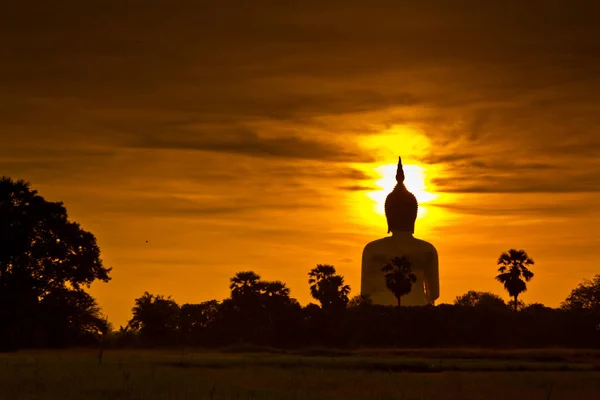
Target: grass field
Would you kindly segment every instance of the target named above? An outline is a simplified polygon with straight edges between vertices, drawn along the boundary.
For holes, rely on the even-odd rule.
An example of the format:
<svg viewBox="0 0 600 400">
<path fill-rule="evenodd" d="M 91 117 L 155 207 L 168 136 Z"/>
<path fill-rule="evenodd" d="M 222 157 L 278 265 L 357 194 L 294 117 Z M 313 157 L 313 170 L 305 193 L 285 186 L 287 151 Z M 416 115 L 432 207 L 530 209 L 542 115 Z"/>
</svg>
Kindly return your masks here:
<svg viewBox="0 0 600 400">
<path fill-rule="evenodd" d="M 344 352 L 316 349 L 300 352 L 242 352 L 233 350 L 220 352 L 190 351 L 107 350 L 100 361 L 97 351 L 84 350 L 23 352 L 0 355 L 0 399 L 300 399 L 461 399 L 510 400 L 523 399 L 600 399 L 600 351 L 543 350 L 500 351 L 475 349 L 453 350 L 365 350 Z"/>
</svg>

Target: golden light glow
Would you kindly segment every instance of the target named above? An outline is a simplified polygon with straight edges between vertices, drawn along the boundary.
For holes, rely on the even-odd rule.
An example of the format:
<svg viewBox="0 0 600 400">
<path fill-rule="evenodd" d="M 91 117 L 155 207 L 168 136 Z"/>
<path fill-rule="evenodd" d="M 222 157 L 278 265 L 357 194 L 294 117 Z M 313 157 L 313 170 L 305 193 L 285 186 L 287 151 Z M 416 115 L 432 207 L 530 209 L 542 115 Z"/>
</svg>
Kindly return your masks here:
<svg viewBox="0 0 600 400">
<path fill-rule="evenodd" d="M 357 191 L 349 194 L 347 198 L 353 216 L 358 216 L 362 224 L 375 232 L 381 232 L 386 227 L 385 212 L 385 202 L 387 195 L 395 188 L 398 155 L 401 155 L 404 162 L 405 182 L 407 187 L 416 197 L 419 203 L 418 216 L 419 222 L 416 228 L 419 234 L 427 236 L 432 230 L 443 223 L 444 214 L 443 209 L 429 206 L 432 202 L 438 202 L 441 196 L 435 189 L 434 179 L 446 176 L 440 165 L 424 165 L 417 162 L 431 152 L 430 139 L 415 126 L 394 125 L 375 135 L 364 136 L 361 146 L 373 159 L 373 164 L 354 164 L 350 166 L 363 171 L 372 178 L 369 191 Z"/>
<path fill-rule="evenodd" d="M 434 200 L 439 196 L 428 190 L 425 167 L 415 165 L 404 165 L 405 180 L 405 184 L 408 190 L 414 194 L 420 205 L 417 218 L 421 218 L 425 216 L 428 208 L 420 206 Z M 375 202 L 374 207 L 374 211 L 381 215 L 385 214 L 384 206 L 386 197 L 393 189 L 397 183 L 396 178 L 397 164 L 388 164 L 375 168 L 375 171 L 379 177 L 374 183 L 380 190 L 369 192 L 366 195 Z"/>
</svg>

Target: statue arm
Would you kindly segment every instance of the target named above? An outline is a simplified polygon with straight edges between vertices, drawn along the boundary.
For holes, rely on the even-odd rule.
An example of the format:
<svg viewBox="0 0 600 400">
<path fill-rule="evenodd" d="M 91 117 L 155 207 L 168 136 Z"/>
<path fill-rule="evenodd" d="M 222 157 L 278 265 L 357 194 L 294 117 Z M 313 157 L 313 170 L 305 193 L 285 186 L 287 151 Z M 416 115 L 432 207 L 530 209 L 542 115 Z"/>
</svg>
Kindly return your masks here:
<svg viewBox="0 0 600 400">
<path fill-rule="evenodd" d="M 440 294 L 439 279 L 439 263 L 437 250 L 433 247 L 431 255 L 431 261 L 430 268 L 428 268 L 426 274 L 427 274 L 426 278 L 429 291 L 430 289 L 430 299 L 431 303 L 438 299 Z"/>
</svg>

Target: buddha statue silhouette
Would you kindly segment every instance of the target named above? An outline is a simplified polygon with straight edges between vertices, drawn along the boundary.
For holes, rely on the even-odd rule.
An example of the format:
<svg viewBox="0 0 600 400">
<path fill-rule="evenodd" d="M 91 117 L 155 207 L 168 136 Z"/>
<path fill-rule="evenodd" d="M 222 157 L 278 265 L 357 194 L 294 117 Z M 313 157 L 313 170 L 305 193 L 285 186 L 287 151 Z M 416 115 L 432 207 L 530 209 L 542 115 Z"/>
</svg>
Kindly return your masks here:
<svg viewBox="0 0 600 400">
<path fill-rule="evenodd" d="M 439 280 L 438 255 L 434 246 L 427 242 L 413 237 L 418 208 L 418 202 L 414 195 L 408 191 L 404 183 L 405 177 L 400 157 L 396 177 L 397 184 L 391 193 L 386 197 L 385 210 L 390 236 L 370 242 L 365 247 L 363 251 L 361 274 L 361 294 L 369 296 L 374 304 L 385 305 L 396 305 L 397 301 L 393 294 L 387 289 L 382 268 L 394 258 L 404 256 L 409 259 L 412 265 L 412 272 L 417 276 L 417 281 L 413 285 L 410 293 L 402 297 L 402 306 L 421 306 L 433 304 L 439 296 Z"/>
</svg>

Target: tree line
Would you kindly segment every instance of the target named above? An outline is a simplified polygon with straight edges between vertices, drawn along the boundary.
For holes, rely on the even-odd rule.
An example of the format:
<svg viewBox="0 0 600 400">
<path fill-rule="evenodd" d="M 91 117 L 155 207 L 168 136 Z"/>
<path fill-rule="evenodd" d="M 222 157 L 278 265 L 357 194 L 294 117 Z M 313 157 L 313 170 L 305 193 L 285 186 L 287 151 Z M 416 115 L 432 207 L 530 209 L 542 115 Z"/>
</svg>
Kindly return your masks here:
<svg viewBox="0 0 600 400">
<path fill-rule="evenodd" d="M 454 303 L 417 307 L 401 307 L 401 298 L 410 292 L 415 281 L 410 260 L 400 256 L 382 267 L 382 278 L 397 301 L 397 306 L 374 306 L 369 298 L 358 295 L 350 298 L 351 288 L 331 265 L 318 265 L 308 272 L 308 288 L 315 302 L 304 306 L 291 296 L 290 289 L 282 281 L 265 281 L 254 271 L 239 272 L 229 280 L 230 296 L 222 301 L 211 300 L 196 304 L 178 304 L 173 298 L 146 292 L 134 301 L 131 321 L 114 330 L 95 300 L 86 290 L 93 281 L 109 282 L 111 269 L 103 266 L 95 236 L 68 219 L 63 203 L 48 202 L 25 182 L 0 178 L 0 349 L 5 350 L 32 347 L 59 347 L 88 345 L 119 346 L 225 346 L 241 343 L 277 347 L 329 346 L 342 347 L 493 346 L 528 347 L 558 346 L 567 347 L 600 347 L 600 275 L 578 285 L 556 310 L 538 303 L 526 304 L 519 298 L 534 276 L 530 268 L 534 263 L 524 250 L 511 249 L 498 257 L 496 280 L 503 285 L 511 298 L 509 304 L 493 293 L 470 291 L 456 298 Z"/>
<path fill-rule="evenodd" d="M 581 283 L 565 300 L 557 310 L 538 303 L 526 304 L 518 298 L 514 288 L 507 289 L 514 297 L 508 304 L 500 296 L 488 292 L 470 291 L 456 298 L 453 303 L 434 306 L 408 307 L 373 305 L 368 297 L 359 295 L 349 298 L 350 288 L 332 265 L 318 265 L 308 273 L 310 293 L 316 302 L 302 307 L 292 296 L 284 283 L 277 281 L 265 281 L 253 271 L 240 272 L 230 279 L 230 296 L 221 302 L 213 300 L 197 304 L 179 304 L 170 297 L 145 293 L 135 301 L 130 322 L 114 333 L 110 340 L 115 346 L 193 346 L 216 347 L 242 343 L 276 347 L 330 346 L 345 347 L 492 346 L 499 347 L 600 347 L 600 296 L 600 275 L 596 275 L 594 280 Z M 504 283 L 503 271 L 497 279 Z M 522 254 L 519 250 L 512 254 Z"/>
</svg>

